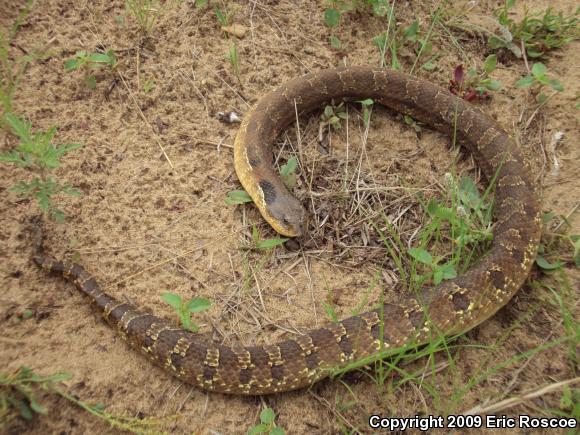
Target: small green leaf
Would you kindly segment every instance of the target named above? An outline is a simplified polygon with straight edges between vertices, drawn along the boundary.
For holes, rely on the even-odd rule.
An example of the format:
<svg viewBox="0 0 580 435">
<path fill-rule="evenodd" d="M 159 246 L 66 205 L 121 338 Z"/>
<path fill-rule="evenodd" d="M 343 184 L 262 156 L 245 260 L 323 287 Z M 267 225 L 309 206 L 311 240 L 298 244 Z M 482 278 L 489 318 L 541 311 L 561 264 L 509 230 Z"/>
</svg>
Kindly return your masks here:
<svg viewBox="0 0 580 435">
<path fill-rule="evenodd" d="M 443 272 L 441 269 L 437 269 L 433 274 L 433 281 L 435 285 L 437 285 L 441 283 L 443 279 Z"/>
<path fill-rule="evenodd" d="M 538 255 L 536 259 L 536 264 L 540 267 L 545 270 L 554 270 L 559 268 L 563 266 L 565 264 L 562 262 L 557 262 L 553 264 L 547 261 L 543 256 L 539 255 Z"/>
<path fill-rule="evenodd" d="M 408 253 L 415 259 L 420 262 L 428 265 L 432 265 L 433 263 L 433 259 L 431 255 L 425 249 L 421 248 L 408 248 Z"/>
<path fill-rule="evenodd" d="M 443 265 L 440 270 L 442 271 L 442 277 L 444 280 L 451 279 L 455 278 L 457 275 L 455 268 L 452 263 L 448 263 L 444 265 Z"/>
<path fill-rule="evenodd" d="M 47 212 L 49 209 L 50 203 L 50 199 L 48 193 L 45 189 L 39 189 L 35 194 L 37 200 L 40 208 L 44 211 Z"/>
<path fill-rule="evenodd" d="M 12 163 L 16 164 L 20 166 L 26 166 L 26 160 L 24 160 L 18 152 L 14 150 L 9 151 L 11 152 L 0 154 L 0 161 L 8 163 Z"/>
<path fill-rule="evenodd" d="M 164 293 L 161 295 L 161 299 L 172 307 L 177 310 L 181 310 L 180 309 L 182 305 L 182 299 L 179 295 L 171 293 Z"/>
<path fill-rule="evenodd" d="M 83 145 L 79 143 L 70 143 L 68 144 L 63 144 L 59 146 L 58 146 L 57 150 L 59 154 L 61 156 L 75 149 L 82 147 Z"/>
<path fill-rule="evenodd" d="M 30 142 L 31 138 L 31 123 L 16 116 L 11 113 L 6 113 L 4 117 L 6 121 L 9 125 L 11 129 L 12 133 L 19 137 L 20 140 L 25 143 Z"/>
<path fill-rule="evenodd" d="M 266 407 L 261 411 L 260 415 L 260 419 L 262 423 L 270 425 L 274 422 L 276 416 L 274 410 L 268 407 Z"/>
<path fill-rule="evenodd" d="M 371 98 L 363 100 L 357 101 L 360 103 L 364 106 L 370 106 L 374 104 L 374 102 Z"/>
<path fill-rule="evenodd" d="M 84 62 L 80 59 L 70 59 L 64 62 L 64 68 L 66 71 L 70 71 L 75 70 L 80 68 Z"/>
<path fill-rule="evenodd" d="M 337 9 L 333 8 L 327 8 L 324 13 L 324 20 L 326 25 L 331 28 L 338 26 L 340 19 L 340 13 Z"/>
<path fill-rule="evenodd" d="M 226 204 L 231 205 L 237 205 L 245 203 L 252 202 L 252 200 L 248 193 L 244 190 L 235 190 L 229 192 L 227 197 L 225 200 Z"/>
<path fill-rule="evenodd" d="M 341 129 L 340 120 L 337 116 L 331 116 L 328 121 L 335 129 Z"/>
<path fill-rule="evenodd" d="M 528 75 L 528 76 L 523 77 L 516 82 L 515 85 L 516 87 L 521 88 L 527 87 L 531 86 L 534 82 L 535 80 L 533 76 Z"/>
<path fill-rule="evenodd" d="M 283 244 L 284 243 L 289 239 L 287 238 L 272 238 L 274 239 L 269 239 L 261 240 L 256 243 L 256 248 L 259 249 L 265 250 L 270 249 Z"/>
<path fill-rule="evenodd" d="M 541 63 L 535 63 L 532 67 L 532 75 L 537 78 L 541 77 L 545 75 L 547 71 L 547 69 L 545 65 Z"/>
<path fill-rule="evenodd" d="M 297 158 L 293 155 L 288 161 L 288 162 L 281 167 L 280 175 L 285 185 L 289 190 L 293 189 L 296 183 L 296 175 L 295 173 L 298 162 Z"/>
<path fill-rule="evenodd" d="M 203 311 L 208 309 L 211 307 L 211 303 L 208 299 L 196 297 L 187 302 L 186 309 L 191 313 L 195 313 Z"/>
<path fill-rule="evenodd" d="M 330 44 L 333 49 L 340 49 L 341 45 L 339 38 L 334 35 L 331 35 L 329 39 L 330 39 Z"/>
<path fill-rule="evenodd" d="M 490 54 L 486 59 L 484 63 L 484 71 L 488 74 L 495 70 L 495 69 L 497 65 L 497 56 L 494 54 Z"/>
<path fill-rule="evenodd" d="M 434 213 L 434 216 L 444 221 L 455 222 L 457 221 L 457 218 L 455 210 L 451 208 L 442 206 L 438 206 Z"/>
<path fill-rule="evenodd" d="M 544 225 L 546 225 L 552 221 L 555 216 L 555 213 L 553 212 L 547 212 L 542 215 L 542 221 Z"/>
<path fill-rule="evenodd" d="M 333 306 L 321 300 L 321 304 L 323 308 L 331 320 L 331 321 L 335 323 L 338 321 L 338 317 L 335 311 Z"/>
<path fill-rule="evenodd" d="M 328 119 L 329 118 L 334 114 L 334 110 L 332 106 L 328 105 L 326 105 L 324 109 L 324 117 Z"/>
<path fill-rule="evenodd" d="M 485 84 L 485 87 L 490 90 L 492 91 L 496 91 L 500 90 L 502 86 L 500 81 L 495 80 L 491 80 Z"/>
<path fill-rule="evenodd" d="M 281 168 L 280 174 L 282 177 L 286 177 L 295 172 L 298 162 L 297 158 L 293 155 Z"/>
<path fill-rule="evenodd" d="M 281 428 L 278 425 L 270 430 L 270 434 L 268 435 L 285 435 L 285 431 Z"/>
<path fill-rule="evenodd" d="M 259 424 L 253 427 L 248 431 L 248 435 L 256 435 L 260 434 L 265 433 L 269 430 L 270 426 L 265 424 L 261 423 L 263 424 Z"/>
<path fill-rule="evenodd" d="M 100 53 L 93 53 L 88 56 L 88 60 L 95 63 L 111 64 L 112 60 L 111 58 L 108 54 Z"/>
<path fill-rule="evenodd" d="M 459 198 L 463 204 L 472 208 L 476 208 L 479 204 L 481 200 L 479 192 L 475 183 L 471 178 L 466 176 L 461 176 L 459 184 Z"/>
<path fill-rule="evenodd" d="M 564 90 L 564 86 L 556 79 L 551 78 L 549 79 L 548 80 L 548 85 L 555 90 L 559 92 L 561 92 Z"/>
<path fill-rule="evenodd" d="M 496 49 L 506 47 L 507 45 L 506 41 L 496 36 L 491 36 L 488 41 L 489 47 L 495 50 Z"/>
<path fill-rule="evenodd" d="M 39 414 L 46 415 L 47 413 L 46 409 L 37 401 L 36 400 L 35 398 L 31 397 L 30 400 L 30 408 L 35 412 Z"/>
<path fill-rule="evenodd" d="M 540 51 L 537 51 L 533 49 L 527 49 L 526 53 L 529 58 L 537 58 L 543 56 L 544 53 Z"/>
</svg>

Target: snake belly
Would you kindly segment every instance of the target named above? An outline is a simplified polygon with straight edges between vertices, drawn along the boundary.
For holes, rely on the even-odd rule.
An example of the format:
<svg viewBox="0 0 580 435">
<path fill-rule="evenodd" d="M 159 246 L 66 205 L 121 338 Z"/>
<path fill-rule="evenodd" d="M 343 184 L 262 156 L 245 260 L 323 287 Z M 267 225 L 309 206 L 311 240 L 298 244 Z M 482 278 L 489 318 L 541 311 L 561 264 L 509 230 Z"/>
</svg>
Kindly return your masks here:
<svg viewBox="0 0 580 435">
<path fill-rule="evenodd" d="M 496 176 L 493 240 L 490 250 L 464 274 L 433 287 L 424 288 L 421 293 L 381 307 L 270 345 L 248 346 L 227 346 L 201 340 L 197 335 L 179 328 L 172 323 L 118 300 L 101 290 L 97 280 L 78 264 L 53 259 L 38 251 L 34 258 L 35 263 L 46 270 L 63 275 L 91 300 L 107 322 L 134 348 L 178 378 L 201 389 L 223 393 L 253 395 L 276 393 L 306 387 L 350 363 L 388 349 L 395 349 L 410 343 L 425 343 L 434 335 L 459 333 L 470 329 L 489 318 L 511 298 L 524 282 L 534 261 L 541 233 L 539 200 L 535 194 L 531 175 L 516 144 L 493 120 L 469 104 L 430 82 L 389 70 L 362 66 L 323 70 L 294 79 L 264 96 L 244 118 L 236 138 L 234 148 L 235 169 L 242 184 L 269 222 L 276 219 L 268 214 L 268 205 L 283 210 L 290 195 L 272 167 L 271 144 L 280 132 L 300 113 L 320 107 L 324 102 L 345 97 L 368 98 L 449 134 L 455 134 L 456 139 L 472 153 L 488 179 Z"/>
</svg>

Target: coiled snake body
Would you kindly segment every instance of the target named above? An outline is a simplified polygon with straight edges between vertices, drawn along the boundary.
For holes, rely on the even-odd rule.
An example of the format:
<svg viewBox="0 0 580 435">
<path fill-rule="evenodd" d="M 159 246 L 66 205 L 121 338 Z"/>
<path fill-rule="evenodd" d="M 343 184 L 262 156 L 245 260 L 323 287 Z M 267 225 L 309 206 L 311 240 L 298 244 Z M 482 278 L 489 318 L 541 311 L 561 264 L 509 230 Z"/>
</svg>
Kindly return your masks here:
<svg viewBox="0 0 580 435">
<path fill-rule="evenodd" d="M 39 251 L 34 258 L 35 263 L 47 270 L 63 274 L 91 299 L 106 321 L 136 349 L 180 379 L 202 389 L 224 393 L 254 395 L 287 391 L 307 386 L 326 376 L 334 369 L 384 350 L 398 348 L 410 342 L 427 342 L 432 334 L 452 334 L 469 330 L 491 316 L 509 300 L 523 283 L 535 258 L 540 236 L 539 203 L 534 193 L 532 180 L 521 153 L 513 141 L 495 122 L 467 103 L 429 82 L 389 70 L 366 67 L 349 67 L 325 70 L 295 79 L 263 97 L 245 117 L 235 140 L 235 166 L 240 180 L 265 218 L 278 231 L 291 237 L 303 232 L 303 208 L 290 194 L 272 168 L 270 145 L 279 133 L 295 118 L 294 114 L 310 110 L 333 98 L 352 97 L 359 99 L 370 98 L 394 110 L 405 113 L 441 131 L 452 134 L 471 151 L 489 180 L 496 174 L 494 239 L 489 252 L 464 274 L 394 304 L 386 304 L 376 309 L 271 345 L 244 347 L 233 347 L 200 341 L 197 335 L 175 327 L 172 323 L 142 311 L 103 292 L 95 279 L 77 264 L 51 259 Z"/>
</svg>

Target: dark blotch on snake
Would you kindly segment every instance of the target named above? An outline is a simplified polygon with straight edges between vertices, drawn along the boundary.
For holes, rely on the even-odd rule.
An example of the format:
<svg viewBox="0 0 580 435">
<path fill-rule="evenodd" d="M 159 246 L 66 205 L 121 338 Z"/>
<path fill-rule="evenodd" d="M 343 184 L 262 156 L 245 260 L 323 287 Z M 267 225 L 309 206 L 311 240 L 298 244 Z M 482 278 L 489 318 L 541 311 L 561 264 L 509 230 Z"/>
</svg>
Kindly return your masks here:
<svg viewBox="0 0 580 435">
<path fill-rule="evenodd" d="M 460 311 L 466 310 L 469 306 L 469 298 L 464 294 L 457 292 L 452 295 L 452 301 L 454 306 L 457 311 L 462 310 Z"/>
<path fill-rule="evenodd" d="M 276 190 L 273 184 L 265 180 L 261 180 L 260 182 L 259 180 L 259 185 L 263 193 L 266 204 L 271 204 L 275 202 L 277 196 L 276 191 Z"/>
<path fill-rule="evenodd" d="M 489 271 L 490 277 L 494 287 L 497 289 L 503 290 L 505 285 L 505 276 L 503 272 L 495 270 L 491 270 Z"/>
<path fill-rule="evenodd" d="M 409 319 L 414 328 L 417 330 L 421 329 L 424 326 L 425 322 L 425 312 L 421 311 L 414 310 L 409 313 Z"/>
</svg>

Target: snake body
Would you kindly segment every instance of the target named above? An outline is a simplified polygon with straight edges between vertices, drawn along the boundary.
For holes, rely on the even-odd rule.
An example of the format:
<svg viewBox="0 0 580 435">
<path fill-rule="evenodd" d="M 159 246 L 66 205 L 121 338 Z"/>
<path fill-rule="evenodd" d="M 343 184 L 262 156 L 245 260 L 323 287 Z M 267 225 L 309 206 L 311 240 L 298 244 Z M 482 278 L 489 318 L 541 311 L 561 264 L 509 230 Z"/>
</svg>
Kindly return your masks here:
<svg viewBox="0 0 580 435">
<path fill-rule="evenodd" d="M 278 134 L 300 113 L 313 109 L 334 98 L 351 97 L 358 99 L 370 98 L 394 110 L 405 113 L 441 131 L 451 134 L 472 153 L 489 180 L 496 176 L 494 237 L 490 251 L 464 274 L 394 303 L 385 304 L 373 310 L 274 344 L 245 347 L 233 347 L 201 341 L 196 334 L 177 328 L 171 323 L 118 300 L 101 290 L 96 280 L 78 264 L 55 260 L 38 251 L 33 261 L 46 270 L 64 275 L 89 297 L 108 323 L 133 347 L 180 379 L 201 389 L 225 393 L 253 395 L 275 393 L 305 387 L 330 374 L 332 370 L 384 350 L 399 348 L 411 342 L 424 344 L 434 335 L 458 333 L 469 330 L 491 316 L 509 300 L 523 283 L 534 261 L 541 232 L 539 203 L 533 188 L 532 178 L 514 141 L 492 120 L 477 109 L 443 89 L 424 80 L 388 70 L 368 67 L 348 67 L 325 70 L 295 79 L 264 96 L 244 118 L 235 141 L 235 167 L 240 180 L 267 221 L 279 232 L 291 236 L 303 233 L 304 212 L 301 205 L 286 189 L 273 168 L 270 146 Z"/>
</svg>

